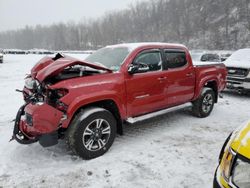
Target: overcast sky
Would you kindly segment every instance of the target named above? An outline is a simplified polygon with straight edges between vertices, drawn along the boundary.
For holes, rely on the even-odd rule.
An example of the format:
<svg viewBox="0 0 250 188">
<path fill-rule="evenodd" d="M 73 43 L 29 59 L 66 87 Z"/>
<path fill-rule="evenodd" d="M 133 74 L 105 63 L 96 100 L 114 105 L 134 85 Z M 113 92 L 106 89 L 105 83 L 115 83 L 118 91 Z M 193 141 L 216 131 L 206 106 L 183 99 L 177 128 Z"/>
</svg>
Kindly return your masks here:
<svg viewBox="0 0 250 188">
<path fill-rule="evenodd" d="M 118 10 L 126 8 L 130 4 L 139 0 L 0 0 L 0 31 L 4 31 L 12 29 L 16 29 L 21 28 L 27 25 L 31 25 L 33 26 L 38 24 L 45 25 L 60 22 L 64 22 L 73 21 L 78 22 L 87 18 L 96 18 L 102 16 L 105 12 L 114 10 Z"/>
</svg>

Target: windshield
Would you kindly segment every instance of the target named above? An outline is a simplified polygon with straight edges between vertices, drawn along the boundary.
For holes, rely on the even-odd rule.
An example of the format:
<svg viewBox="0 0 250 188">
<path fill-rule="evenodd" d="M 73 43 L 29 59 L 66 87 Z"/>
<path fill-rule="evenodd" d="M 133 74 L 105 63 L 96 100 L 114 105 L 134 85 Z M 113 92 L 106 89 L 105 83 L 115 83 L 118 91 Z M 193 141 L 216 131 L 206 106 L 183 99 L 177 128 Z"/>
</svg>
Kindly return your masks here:
<svg viewBox="0 0 250 188">
<path fill-rule="evenodd" d="M 126 47 L 113 47 L 115 48 L 110 47 L 106 47 L 96 51 L 85 59 L 85 60 L 91 63 L 92 63 L 106 67 L 114 71 L 118 71 L 123 62 L 129 53 L 129 49 Z"/>
</svg>

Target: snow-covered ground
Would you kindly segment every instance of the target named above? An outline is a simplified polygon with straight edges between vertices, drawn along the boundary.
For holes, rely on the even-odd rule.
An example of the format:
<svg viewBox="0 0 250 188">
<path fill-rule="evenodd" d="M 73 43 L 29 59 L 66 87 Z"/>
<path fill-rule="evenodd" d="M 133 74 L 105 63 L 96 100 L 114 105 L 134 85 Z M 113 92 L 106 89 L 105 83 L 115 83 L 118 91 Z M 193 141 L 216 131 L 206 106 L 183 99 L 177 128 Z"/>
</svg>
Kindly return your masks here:
<svg viewBox="0 0 250 188">
<path fill-rule="evenodd" d="M 82 160 L 75 156 L 71 155 L 71 152 L 66 149 L 66 145 L 62 140 L 58 145 L 48 148 L 43 148 L 38 144 L 28 145 L 20 145 L 14 141 L 8 142 L 12 135 L 13 125 L 13 120 L 20 105 L 23 103 L 21 94 L 14 91 L 17 88 L 22 89 L 25 75 L 31 68 L 42 56 L 40 55 L 6 55 L 4 63 L 0 65 L 0 187 L 91 187 L 95 188 L 100 187 L 108 188 L 113 187 L 117 188 L 122 187 L 126 188 L 130 187 L 189 188 L 207 188 L 212 187 L 213 174 L 217 164 L 217 159 L 222 145 L 228 134 L 238 126 L 250 118 L 250 96 L 242 96 L 228 92 L 224 94 L 224 98 L 219 100 L 212 113 L 208 118 L 202 119 L 193 117 L 189 109 L 180 110 L 156 118 L 132 125 L 125 125 L 124 136 L 118 136 L 110 150 L 103 156 L 93 160 L 87 161 Z"/>
</svg>

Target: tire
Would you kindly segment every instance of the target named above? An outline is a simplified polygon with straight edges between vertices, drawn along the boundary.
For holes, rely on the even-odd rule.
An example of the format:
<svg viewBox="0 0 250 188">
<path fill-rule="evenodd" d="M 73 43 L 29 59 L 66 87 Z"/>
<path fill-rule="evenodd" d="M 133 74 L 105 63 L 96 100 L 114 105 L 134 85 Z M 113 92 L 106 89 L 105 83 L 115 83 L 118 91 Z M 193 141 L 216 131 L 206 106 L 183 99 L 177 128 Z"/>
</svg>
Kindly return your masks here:
<svg viewBox="0 0 250 188">
<path fill-rule="evenodd" d="M 210 88 L 203 88 L 201 94 L 198 99 L 197 99 L 193 102 L 193 106 L 192 110 L 194 115 L 201 118 L 204 118 L 210 115 L 210 114 L 213 109 L 215 101 L 215 95 L 214 91 Z"/>
<path fill-rule="evenodd" d="M 108 111 L 102 108 L 94 107 L 85 109 L 78 113 L 72 122 L 67 132 L 66 137 L 66 141 L 75 154 L 79 155 L 82 159 L 92 159 L 100 156 L 107 152 L 113 143 L 116 135 L 117 122 L 113 115 Z"/>
</svg>

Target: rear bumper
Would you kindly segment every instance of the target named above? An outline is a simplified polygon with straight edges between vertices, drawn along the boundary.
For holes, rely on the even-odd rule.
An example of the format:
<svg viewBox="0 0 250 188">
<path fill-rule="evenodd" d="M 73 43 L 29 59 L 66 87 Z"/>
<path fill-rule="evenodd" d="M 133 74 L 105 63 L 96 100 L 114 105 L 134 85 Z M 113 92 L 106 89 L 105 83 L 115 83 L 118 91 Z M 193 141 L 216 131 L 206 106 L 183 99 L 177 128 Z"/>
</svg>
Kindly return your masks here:
<svg viewBox="0 0 250 188">
<path fill-rule="evenodd" d="M 13 137 L 21 144 L 29 144 L 38 141 L 42 146 L 46 147 L 57 144 L 58 136 L 57 130 L 62 122 L 63 112 L 60 111 L 52 107 L 47 104 L 43 103 L 44 104 L 26 104 L 20 108 L 16 117 L 15 125 L 13 133 Z"/>
</svg>

